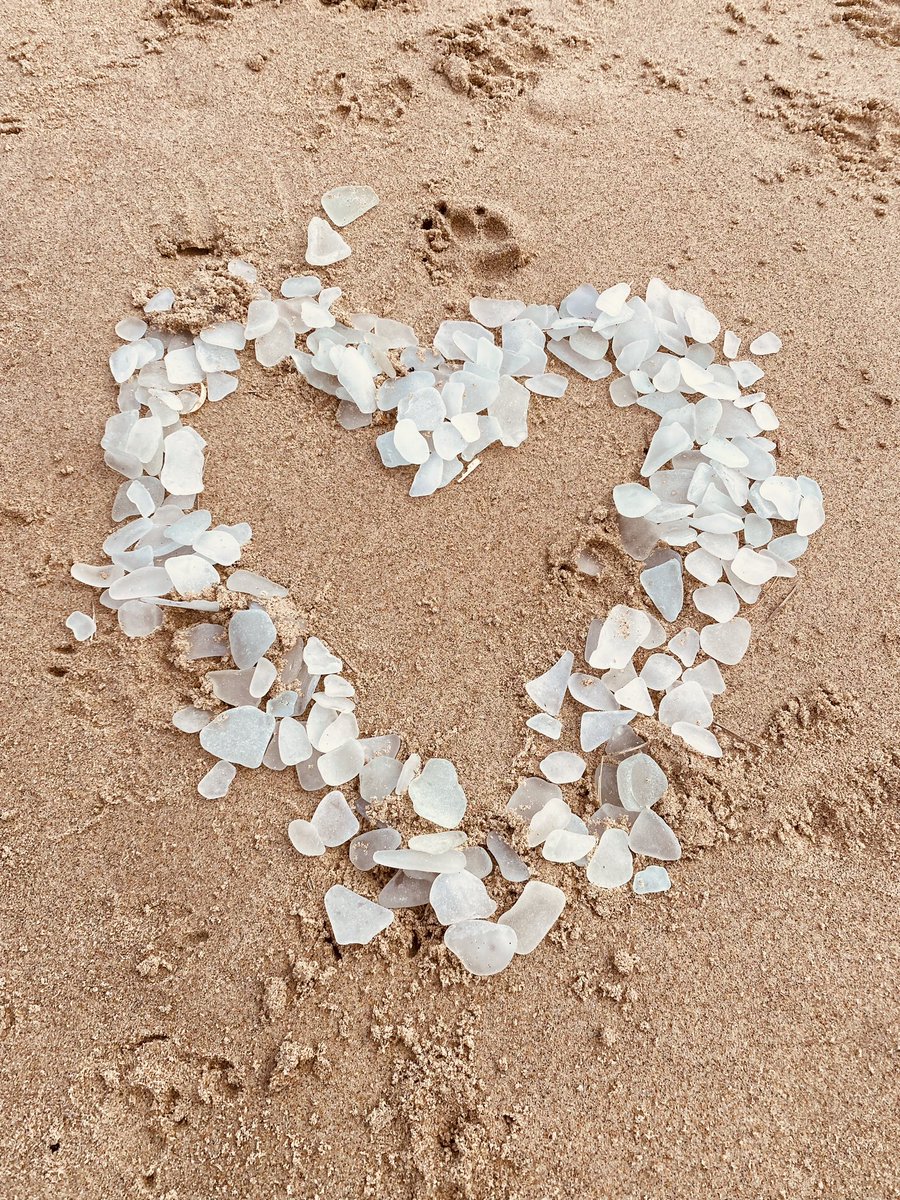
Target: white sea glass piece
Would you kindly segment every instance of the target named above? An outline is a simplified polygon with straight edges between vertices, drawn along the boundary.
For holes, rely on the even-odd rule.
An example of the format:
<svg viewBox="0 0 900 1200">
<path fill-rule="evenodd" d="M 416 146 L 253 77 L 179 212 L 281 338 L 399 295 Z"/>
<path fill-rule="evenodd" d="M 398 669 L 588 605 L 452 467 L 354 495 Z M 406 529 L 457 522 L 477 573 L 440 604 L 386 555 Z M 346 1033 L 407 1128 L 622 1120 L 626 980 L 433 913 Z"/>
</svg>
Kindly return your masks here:
<svg viewBox="0 0 900 1200">
<path fill-rule="evenodd" d="M 514 929 L 507 925 L 499 925 L 483 920 L 471 920 L 457 923 L 447 929 L 444 938 L 444 943 L 470 973 L 479 976 L 489 976 L 499 973 L 509 965 L 516 950 L 517 938 Z"/>
<path fill-rule="evenodd" d="M 722 750 L 717 738 L 710 730 L 688 722 L 675 722 L 672 726 L 672 732 L 684 741 L 689 748 L 706 756 L 716 758 L 722 757 Z"/>
<path fill-rule="evenodd" d="M 565 893 L 559 888 L 541 881 L 534 880 L 526 883 L 521 894 L 513 905 L 498 918 L 498 925 L 512 929 L 516 935 L 515 954 L 528 955 L 540 944 L 556 923 L 566 904 Z"/>
<path fill-rule="evenodd" d="M 638 815 L 628 835 L 628 845 L 633 853 L 666 861 L 675 861 L 681 858 L 681 848 L 677 838 L 663 819 L 651 809 L 645 808 Z"/>
<path fill-rule="evenodd" d="M 215 757 L 235 764 L 255 768 L 260 766 L 275 728 L 275 718 L 257 708 L 249 706 L 239 706 L 218 715 L 200 732 L 200 742 L 202 747 Z"/>
<path fill-rule="evenodd" d="M 632 853 L 629 847 L 629 831 L 616 828 L 607 828 L 602 834 L 597 848 L 593 855 L 587 868 L 587 879 L 594 885 L 608 890 L 623 886 L 631 879 L 633 871 Z"/>
<path fill-rule="evenodd" d="M 393 921 L 392 911 L 363 897 L 341 885 L 334 885 L 325 894 L 324 903 L 335 940 L 339 945 L 358 944 L 367 944 L 379 933 L 388 927 Z"/>
<path fill-rule="evenodd" d="M 349 846 L 349 857 L 352 864 L 359 870 L 368 872 L 377 865 L 374 858 L 375 852 L 395 850 L 400 847 L 402 839 L 400 833 L 395 829 L 387 827 L 371 830 L 354 837 Z"/>
<path fill-rule="evenodd" d="M 736 617 L 729 621 L 705 626 L 700 632 L 700 645 L 704 652 L 721 663 L 728 665 L 734 665 L 742 660 L 750 643 L 751 627 L 746 618 Z"/>
<path fill-rule="evenodd" d="M 574 654 L 567 650 L 548 671 L 525 684 L 525 690 L 536 705 L 552 717 L 559 717 L 574 662 Z"/>
<path fill-rule="evenodd" d="M 457 829 L 466 811 L 466 798 L 457 776 L 456 767 L 447 759 L 431 758 L 427 761 L 421 773 L 410 782 L 408 791 L 415 812 L 424 820 L 448 829 Z"/>
<path fill-rule="evenodd" d="M 75 611 L 68 616 L 64 625 L 71 631 L 75 640 L 81 642 L 86 641 L 93 637 L 96 632 L 96 622 L 93 617 L 81 611 Z"/>
<path fill-rule="evenodd" d="M 204 775 L 197 785 L 197 792 L 206 799 L 217 799 L 225 797 L 236 774 L 236 769 L 233 764 L 223 761 L 219 761 Z"/>
<path fill-rule="evenodd" d="M 489 895 L 483 882 L 466 870 L 437 874 L 431 887 L 430 902 L 439 923 L 446 926 L 459 922 L 490 917 L 496 909 L 496 903 Z"/>
<path fill-rule="evenodd" d="M 542 846 L 542 856 L 548 861 L 558 863 L 567 863 L 580 861 L 592 850 L 597 839 L 590 834 L 565 828 L 553 830 L 549 833 Z"/>
<path fill-rule="evenodd" d="M 344 185 L 330 189 L 324 193 L 321 199 L 322 206 L 332 224 L 341 229 L 375 207 L 378 203 L 378 196 L 372 188 L 364 185 Z"/>
<path fill-rule="evenodd" d="M 486 840 L 486 847 L 495 860 L 503 878 L 511 882 L 521 882 L 530 878 L 530 870 L 525 862 L 509 844 L 506 840 L 495 833 L 488 833 Z"/>
<path fill-rule="evenodd" d="M 618 795 L 622 806 L 627 810 L 635 811 L 652 806 L 664 795 L 668 785 L 667 777 L 655 761 L 648 755 L 640 753 L 622 760 L 617 766 L 616 779 Z"/>
<path fill-rule="evenodd" d="M 610 611 L 600 630 L 594 646 L 586 656 L 589 666 L 600 669 L 625 667 L 630 661 L 642 640 L 650 632 L 650 620 L 645 612 L 622 605 L 616 605 Z"/>
<path fill-rule="evenodd" d="M 563 751 L 556 751 L 545 757 L 540 764 L 540 769 L 549 781 L 556 784 L 573 783 L 582 777 L 585 769 L 585 762 L 581 757 L 572 753 Z"/>
<path fill-rule="evenodd" d="M 651 865 L 636 873 L 632 883 L 633 891 L 639 895 L 645 895 L 664 892 L 669 890 L 671 886 L 671 881 L 668 871 L 663 867 Z"/>
<path fill-rule="evenodd" d="M 335 790 L 327 793 L 320 801 L 311 819 L 311 823 L 326 847 L 334 847 L 344 844 L 359 832 L 359 821 L 347 802 L 342 792 Z"/>
<path fill-rule="evenodd" d="M 276 639 L 276 630 L 274 624 L 266 611 L 260 608 L 251 608 L 233 613 L 228 626 L 228 637 L 231 656 L 236 666 L 240 669 L 255 665 L 266 653 Z"/>
<path fill-rule="evenodd" d="M 350 256 L 351 248 L 341 235 L 322 218 L 314 217 L 309 221 L 305 261 L 314 266 L 329 266 Z"/>
</svg>

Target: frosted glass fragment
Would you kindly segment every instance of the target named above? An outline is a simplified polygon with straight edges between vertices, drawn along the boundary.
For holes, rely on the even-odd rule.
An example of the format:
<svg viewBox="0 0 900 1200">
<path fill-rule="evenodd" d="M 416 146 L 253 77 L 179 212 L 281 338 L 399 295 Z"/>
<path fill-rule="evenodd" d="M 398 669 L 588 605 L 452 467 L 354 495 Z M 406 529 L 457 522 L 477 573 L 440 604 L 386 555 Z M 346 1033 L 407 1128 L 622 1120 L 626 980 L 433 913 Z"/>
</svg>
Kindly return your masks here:
<svg viewBox="0 0 900 1200">
<path fill-rule="evenodd" d="M 197 554 L 178 555 L 166 559 L 165 568 L 171 581 L 171 585 L 182 598 L 196 596 L 219 584 L 220 580 L 218 571 L 208 560 Z"/>
<path fill-rule="evenodd" d="M 343 668 L 343 662 L 338 656 L 333 654 L 327 646 L 318 637 L 310 637 L 305 644 L 303 651 L 303 662 L 311 673 L 318 674 L 339 673 Z"/>
<path fill-rule="evenodd" d="M 749 346 L 749 352 L 754 355 L 761 356 L 770 355 L 776 353 L 781 350 L 783 344 L 781 339 L 777 335 L 772 332 L 767 332 L 752 340 Z"/>
<path fill-rule="evenodd" d="M 330 787 L 339 787 L 355 778 L 363 766 L 365 757 L 363 749 L 358 740 L 347 740 L 334 749 L 322 754 L 317 763 L 318 770 L 324 783 Z"/>
<path fill-rule="evenodd" d="M 613 889 L 623 886 L 631 879 L 633 870 L 632 852 L 629 848 L 629 834 L 626 830 L 615 828 L 607 828 L 602 834 L 597 848 L 593 855 L 587 868 L 587 877 L 590 883 L 605 889 Z"/>
<path fill-rule="evenodd" d="M 170 311 L 174 303 L 175 298 L 175 294 L 173 290 L 169 288 L 164 288 L 153 295 L 142 308 L 145 313 L 157 313 Z"/>
<path fill-rule="evenodd" d="M 707 658 L 698 666 L 686 669 L 681 677 L 685 683 L 690 682 L 698 683 L 709 696 L 722 694 L 725 690 L 725 684 L 718 663 L 713 659 Z"/>
<path fill-rule="evenodd" d="M 569 752 L 557 751 L 545 757 L 540 764 L 540 769 L 549 781 L 557 784 L 570 783 L 574 782 L 581 778 L 585 769 L 584 760 L 579 756 Z"/>
<path fill-rule="evenodd" d="M 498 925 L 510 927 L 516 935 L 516 954 L 527 955 L 537 947 L 556 923 L 566 904 L 565 894 L 560 888 L 535 880 L 527 883 L 515 903 L 498 918 Z"/>
<path fill-rule="evenodd" d="M 712 586 L 696 589 L 692 595 L 693 602 L 698 611 L 713 618 L 717 622 L 727 621 L 736 615 L 740 607 L 740 602 L 733 588 L 728 583 L 717 583 Z"/>
<path fill-rule="evenodd" d="M 619 706 L 612 693 L 603 681 L 598 677 L 582 673 L 573 673 L 569 679 L 568 688 L 571 695 L 581 704 L 592 709 L 603 711 L 615 711 Z"/>
<path fill-rule="evenodd" d="M 335 847 L 343 844 L 359 832 L 359 821 L 347 802 L 342 792 L 334 790 L 329 792 L 321 799 L 312 816 L 311 823 L 326 847 Z"/>
<path fill-rule="evenodd" d="M 445 932 L 444 943 L 470 973 L 479 976 L 489 976 L 499 973 L 509 965 L 515 952 L 517 941 L 516 932 L 508 926 L 495 924 L 482 920 L 470 920 L 451 925 Z"/>
<path fill-rule="evenodd" d="M 124 602 L 119 608 L 117 614 L 118 624 L 125 636 L 135 638 L 148 636 L 163 626 L 164 618 L 162 611 L 158 605 L 145 602 L 139 599 L 132 599 Z"/>
<path fill-rule="evenodd" d="M 462 830 L 450 830 L 433 833 L 416 835 L 408 839 L 408 847 L 412 850 L 421 850 L 433 855 L 442 854 L 449 850 L 455 850 L 464 847 L 468 841 L 467 836 Z"/>
<path fill-rule="evenodd" d="M 633 890 L 637 895 L 645 895 L 664 892 L 669 890 L 671 886 L 671 881 L 668 871 L 663 867 L 653 865 L 645 868 L 635 874 L 632 884 Z"/>
<path fill-rule="evenodd" d="M 376 864 L 391 867 L 409 872 L 423 872 L 434 875 L 444 872 L 465 871 L 465 856 L 459 849 L 453 849 L 433 853 L 427 850 L 417 850 L 406 848 L 400 848 L 395 850 L 380 850 L 373 853 Z"/>
<path fill-rule="evenodd" d="M 778 564 L 772 557 L 764 552 L 757 551 L 747 546 L 743 546 L 738 551 L 731 562 L 731 571 L 746 583 L 752 586 L 760 586 L 776 576 L 778 572 Z"/>
<path fill-rule="evenodd" d="M 658 712 L 660 722 L 670 727 L 677 722 L 687 722 L 707 727 L 712 723 L 713 715 L 708 696 L 697 682 L 679 683 L 661 699 Z"/>
<path fill-rule="evenodd" d="M 551 831 L 543 843 L 542 852 L 543 857 L 548 861 L 559 863 L 577 862 L 583 858 L 593 849 L 596 841 L 595 837 L 587 833 L 575 832 L 568 829 L 557 829 Z"/>
<path fill-rule="evenodd" d="M 374 857 L 375 851 L 387 851 L 394 850 L 400 847 L 402 840 L 400 833 L 395 829 L 389 827 L 371 830 L 354 837 L 349 846 L 349 857 L 352 864 L 358 869 L 366 872 L 375 868 L 376 864 Z"/>
<path fill-rule="evenodd" d="M 704 652 L 721 663 L 728 665 L 734 665 L 742 660 L 750 643 L 751 627 L 746 618 L 736 617 L 729 621 L 705 626 L 700 632 L 700 645 Z"/>
<path fill-rule="evenodd" d="M 465 870 L 438 874 L 432 883 L 429 900 L 439 924 L 449 926 L 461 921 L 474 920 L 491 916 L 496 909 L 496 903 L 489 895 L 483 882 Z"/>
<path fill-rule="evenodd" d="M 217 758 L 240 765 L 255 768 L 260 766 L 275 728 L 275 718 L 252 706 L 239 706 L 216 716 L 200 733 L 200 742 L 202 747 Z"/>
<path fill-rule="evenodd" d="M 667 649 L 687 667 L 693 665 L 700 648 L 700 637 L 697 631 L 692 628 L 684 628 L 669 641 Z"/>
<path fill-rule="evenodd" d="M 682 665 L 669 654 L 659 653 L 650 655 L 642 669 L 640 677 L 651 691 L 665 691 L 677 680 L 682 673 Z"/>
<path fill-rule="evenodd" d="M 623 760 L 618 764 L 616 776 L 617 789 L 621 804 L 627 810 L 634 811 L 653 806 L 665 794 L 668 784 L 666 775 L 654 760 L 645 754 L 639 753 Z"/>
<path fill-rule="evenodd" d="M 190 733 L 199 733 L 212 719 L 213 714 L 206 710 L 190 705 L 181 708 L 173 714 L 172 723 L 179 731 Z"/>
<path fill-rule="evenodd" d="M 460 825 L 466 810 L 466 798 L 462 788 L 459 784 L 456 769 L 449 760 L 434 758 L 427 761 L 420 775 L 413 779 L 409 785 L 409 795 L 415 811 L 422 819 L 445 828 L 454 829 Z"/>
<path fill-rule="evenodd" d="M 274 624 L 266 611 L 260 608 L 252 608 L 233 613 L 228 626 L 228 635 L 231 657 L 239 669 L 255 665 L 266 653 L 276 640 L 276 630 Z"/>
<path fill-rule="evenodd" d="M 675 861 L 681 858 L 681 847 L 676 836 L 663 819 L 651 809 L 645 808 L 638 815 L 628 835 L 628 844 L 631 851 L 635 854 L 667 861 Z"/>
<path fill-rule="evenodd" d="M 432 877 L 417 878 L 398 871 L 382 889 L 378 897 L 379 904 L 389 909 L 400 909 L 425 906 L 429 901 Z"/>
<path fill-rule="evenodd" d="M 613 500 L 617 511 L 625 517 L 634 518 L 643 517 L 659 506 L 661 500 L 648 488 L 635 482 L 618 485 L 613 488 Z"/>
<path fill-rule="evenodd" d="M 318 834 L 310 822 L 304 819 L 295 819 L 289 823 L 287 830 L 289 839 L 292 845 L 297 852 L 305 856 L 319 856 L 325 852 L 325 846 Z"/>
<path fill-rule="evenodd" d="M 493 863 L 486 849 L 480 846 L 464 847 L 463 851 L 466 861 L 466 870 L 480 879 L 486 878 L 493 870 Z"/>
<path fill-rule="evenodd" d="M 335 940 L 339 945 L 358 944 L 368 944 L 379 933 L 388 927 L 393 921 L 392 911 L 363 897 L 341 885 L 334 885 L 325 893 L 324 904 Z"/>
<path fill-rule="evenodd" d="M 524 861 L 505 839 L 494 833 L 488 833 L 486 840 L 486 847 L 496 861 L 502 877 L 511 882 L 521 882 L 530 878 L 530 870 Z"/>
<path fill-rule="evenodd" d="M 516 300 L 493 299 L 477 296 L 471 299 L 469 303 L 469 310 L 474 320 L 489 329 L 498 327 L 519 317 L 525 308 L 524 302 Z"/>
<path fill-rule="evenodd" d="M 650 628 L 650 623 L 646 613 L 623 605 L 616 605 L 610 611 L 601 628 L 595 644 L 590 653 L 586 655 L 589 666 L 602 669 L 611 668 L 622 668 L 629 662 Z"/>
<path fill-rule="evenodd" d="M 96 622 L 93 617 L 81 611 L 75 611 L 68 616 L 64 625 L 71 631 L 76 641 L 81 642 L 88 640 L 93 637 L 96 632 Z"/>
<path fill-rule="evenodd" d="M 592 711 L 582 714 L 580 725 L 580 742 L 583 752 L 589 753 L 605 743 L 612 737 L 619 728 L 631 721 L 636 714 L 634 710 L 625 710 L 611 712 L 602 712 Z"/>
<path fill-rule="evenodd" d="M 665 620 L 674 621 L 683 609 L 684 593 L 681 556 L 669 551 L 661 551 L 651 557 L 647 566 L 640 576 L 641 584 L 650 599 Z"/>
<path fill-rule="evenodd" d="M 359 788 L 362 799 L 367 803 L 377 802 L 386 798 L 393 793 L 398 786 L 402 771 L 401 763 L 393 756 L 379 755 L 364 764 L 359 774 Z"/>
<path fill-rule="evenodd" d="M 277 742 L 279 757 L 286 766 L 294 766 L 310 758 L 312 749 L 305 726 L 293 717 L 288 716 L 281 719 L 278 726 Z"/>
<path fill-rule="evenodd" d="M 224 761 L 219 761 L 209 770 L 198 783 L 197 790 L 200 795 L 207 799 L 217 799 L 225 797 L 236 774 L 236 769 L 234 765 Z"/>
<path fill-rule="evenodd" d="M 672 732 L 687 744 L 690 749 L 707 756 L 717 758 L 721 757 L 723 752 L 716 736 L 710 730 L 688 722 L 675 722 L 672 726 Z"/>
<path fill-rule="evenodd" d="M 632 754 L 643 751 L 648 743 L 626 723 L 618 727 L 609 738 L 606 743 L 605 752 L 614 762 L 618 762 Z"/>
<path fill-rule="evenodd" d="M 548 671 L 525 684 L 525 691 L 537 706 L 553 717 L 559 716 L 568 685 L 574 662 L 574 654 L 567 650 Z"/>
<path fill-rule="evenodd" d="M 330 189 L 324 193 L 321 199 L 322 207 L 332 223 L 340 228 L 344 227 L 375 207 L 378 203 L 378 196 L 372 188 L 364 185 L 344 185 Z"/>
<path fill-rule="evenodd" d="M 553 740 L 558 740 L 561 735 L 562 729 L 562 723 L 558 718 L 552 717 L 545 713 L 540 713 L 530 718 L 526 722 L 526 726 L 547 737 Z"/>
<path fill-rule="evenodd" d="M 530 820 L 549 800 L 562 797 L 561 788 L 556 784 L 537 777 L 530 777 L 525 779 L 518 785 L 507 804 L 507 811 L 514 812 L 524 820 Z"/>
<path fill-rule="evenodd" d="M 571 818 L 572 814 L 568 804 L 560 796 L 549 800 L 531 818 L 526 839 L 529 849 L 540 845 L 553 830 L 566 828 Z"/>
<path fill-rule="evenodd" d="M 350 256 L 351 248 L 338 232 L 320 217 L 313 217 L 309 223 L 307 237 L 306 262 L 314 266 L 329 266 Z"/>
<path fill-rule="evenodd" d="M 614 692 L 615 699 L 624 708 L 643 715 L 652 716 L 655 710 L 653 701 L 646 684 L 641 678 L 636 678 L 629 681 Z"/>
</svg>

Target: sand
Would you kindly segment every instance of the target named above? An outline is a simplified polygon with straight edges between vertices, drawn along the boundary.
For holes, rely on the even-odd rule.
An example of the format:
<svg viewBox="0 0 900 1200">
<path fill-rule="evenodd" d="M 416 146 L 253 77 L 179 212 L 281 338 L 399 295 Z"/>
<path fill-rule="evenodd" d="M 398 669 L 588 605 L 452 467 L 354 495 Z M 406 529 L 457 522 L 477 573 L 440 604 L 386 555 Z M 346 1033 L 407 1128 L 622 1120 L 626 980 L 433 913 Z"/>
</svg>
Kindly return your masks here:
<svg viewBox="0 0 900 1200">
<path fill-rule="evenodd" d="M 0 350 L 3 688 L 0 1037 L 0 1194 L 13 1200 L 113 1197 L 540 1200 L 555 1197 L 883 1200 L 900 1195 L 897 1149 L 899 761 L 895 699 L 900 646 L 897 582 L 897 210 L 900 169 L 900 19 L 889 1 L 770 3 L 488 3 L 151 0 L 10 1 L 4 13 Z M 91 598 L 67 577 L 73 559 L 95 559 L 115 485 L 96 444 L 114 398 L 106 367 L 114 323 L 143 288 L 192 286 L 199 315 L 216 305 L 221 255 L 247 254 L 270 282 L 302 267 L 305 226 L 325 188 L 352 180 L 375 186 L 382 204 L 349 231 L 355 254 L 330 272 L 351 301 L 431 330 L 475 293 L 553 300 L 584 280 L 646 282 L 654 273 L 698 293 L 742 337 L 774 328 L 786 341 L 765 382 L 780 419 L 781 470 L 819 478 L 830 515 L 792 583 L 778 581 L 753 613 L 754 641 L 716 709 L 726 757 L 703 763 L 673 742 L 656 747 L 674 785 L 663 804 L 688 851 L 666 896 L 590 895 L 560 866 L 572 899 L 549 942 L 494 980 L 472 980 L 452 964 L 435 925 L 408 913 L 370 948 L 336 951 L 320 903 L 326 885 L 352 878 L 343 852 L 301 862 L 284 831 L 310 804 L 288 778 L 242 772 L 226 801 L 196 796 L 206 757 L 169 723 L 195 681 L 174 664 L 170 636 L 126 643 L 101 609 L 97 639 L 76 648 L 62 622 Z M 530 438 L 518 451 L 493 450 L 469 480 L 426 502 L 407 499 L 402 474 L 379 469 L 370 432 L 336 428 L 332 405 L 291 376 L 245 368 L 240 392 L 197 420 L 212 448 L 207 487 L 219 520 L 252 520 L 256 537 L 243 563 L 288 583 L 300 613 L 350 663 L 368 733 L 398 729 L 419 752 L 453 758 L 472 803 L 472 829 L 491 829 L 514 781 L 537 763 L 540 740 L 524 741 L 525 681 L 582 638 L 589 619 L 638 585 L 609 520 L 609 488 L 636 471 L 653 419 L 611 409 L 604 386 L 575 380 L 564 398 L 536 403 Z M 577 578 L 571 564 L 585 545 L 605 563 L 599 582 Z"/>
</svg>

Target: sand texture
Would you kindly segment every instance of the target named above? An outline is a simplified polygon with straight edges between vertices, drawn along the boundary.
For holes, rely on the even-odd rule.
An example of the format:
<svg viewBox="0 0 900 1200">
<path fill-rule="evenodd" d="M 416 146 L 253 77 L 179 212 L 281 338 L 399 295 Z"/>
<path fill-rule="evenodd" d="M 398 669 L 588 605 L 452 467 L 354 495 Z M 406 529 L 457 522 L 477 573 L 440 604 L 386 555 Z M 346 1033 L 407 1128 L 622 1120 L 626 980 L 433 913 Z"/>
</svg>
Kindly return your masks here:
<svg viewBox="0 0 900 1200">
<path fill-rule="evenodd" d="M 900 800 L 898 551 L 900 11 L 892 1 L 539 0 L 530 7 L 456 0 L 6 0 L 0 98 L 0 505 L 3 669 L 0 797 L 0 1194 L 7 1200 L 413 1200 L 770 1200 L 889 1200 L 900 1196 L 897 1156 Z M 324 189 L 350 181 L 373 185 L 382 203 L 346 231 L 354 256 L 326 272 L 353 306 L 411 322 L 425 337 L 476 293 L 554 302 L 579 283 L 663 278 L 698 294 L 742 338 L 773 328 L 786 345 L 766 369 L 783 472 L 819 478 L 829 514 L 793 581 L 777 580 L 753 612 L 754 641 L 716 709 L 725 758 L 700 761 L 673 738 L 653 745 L 673 784 L 661 806 L 687 849 L 666 896 L 594 892 L 567 866 L 546 872 L 571 898 L 549 941 L 493 981 L 467 977 L 443 948 L 437 923 L 407 912 L 368 949 L 337 951 L 323 918 L 323 890 L 354 875 L 343 851 L 301 861 L 285 838 L 286 822 L 312 808 L 289 775 L 242 772 L 225 801 L 196 795 L 208 758 L 170 722 L 197 686 L 169 633 L 129 643 L 101 608 L 97 639 L 76 648 L 62 621 L 92 598 L 68 578 L 72 560 L 96 561 L 116 485 L 97 444 L 116 399 L 106 364 L 117 319 L 158 286 L 182 290 L 188 326 L 241 306 L 240 290 L 222 280 L 223 259 L 245 254 L 270 286 L 303 266 L 306 225 Z M 408 476 L 379 467 L 372 428 L 351 434 L 334 425 L 334 405 L 289 371 L 264 372 L 247 363 L 237 395 L 197 415 L 210 448 L 207 493 L 219 521 L 251 520 L 255 540 L 241 563 L 288 584 L 302 619 L 347 660 L 366 733 L 401 731 L 412 749 L 453 759 L 470 799 L 470 829 L 499 829 L 509 791 L 546 751 L 524 736 L 525 682 L 582 639 L 590 618 L 637 594 L 639 566 L 622 553 L 609 510 L 612 484 L 634 477 L 656 419 L 610 406 L 607 386 L 574 378 L 564 399 L 535 402 L 528 441 L 516 451 L 492 448 L 471 478 L 424 502 L 407 498 Z M 576 575 L 575 554 L 589 546 L 605 565 L 598 581 Z"/>
</svg>

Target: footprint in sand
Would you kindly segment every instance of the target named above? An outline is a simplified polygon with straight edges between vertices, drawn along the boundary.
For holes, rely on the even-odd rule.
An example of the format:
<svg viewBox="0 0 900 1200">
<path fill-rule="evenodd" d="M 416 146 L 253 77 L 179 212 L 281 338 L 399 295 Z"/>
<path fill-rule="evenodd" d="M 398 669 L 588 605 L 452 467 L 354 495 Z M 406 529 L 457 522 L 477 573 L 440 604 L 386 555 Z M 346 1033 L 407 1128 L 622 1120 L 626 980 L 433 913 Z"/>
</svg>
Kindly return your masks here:
<svg viewBox="0 0 900 1200">
<path fill-rule="evenodd" d="M 451 203 L 440 199 L 422 214 L 419 222 L 424 243 L 424 262 L 432 282 L 441 283 L 460 277 L 480 279 L 489 282 L 503 279 L 519 269 L 527 260 L 528 256 L 508 217 L 498 210 L 476 202 Z"/>
</svg>

